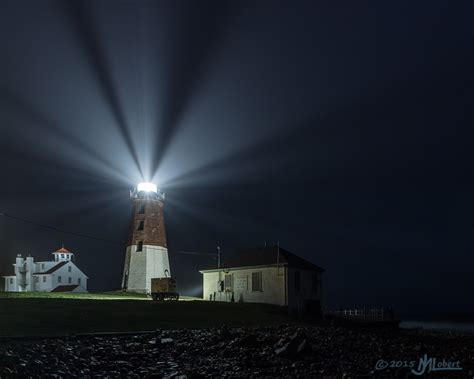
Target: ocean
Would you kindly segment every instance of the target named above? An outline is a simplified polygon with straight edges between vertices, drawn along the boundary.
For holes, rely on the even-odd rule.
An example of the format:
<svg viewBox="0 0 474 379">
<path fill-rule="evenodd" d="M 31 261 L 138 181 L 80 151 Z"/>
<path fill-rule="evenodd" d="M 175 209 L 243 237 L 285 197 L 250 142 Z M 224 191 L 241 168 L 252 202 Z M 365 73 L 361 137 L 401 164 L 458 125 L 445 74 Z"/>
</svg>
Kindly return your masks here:
<svg viewBox="0 0 474 379">
<path fill-rule="evenodd" d="M 416 329 L 431 330 L 459 332 L 468 333 L 474 333 L 474 323 L 470 322 L 463 322 L 441 321 L 414 321 L 408 320 L 406 321 L 402 321 L 399 325 L 400 328 L 405 329 Z"/>
</svg>

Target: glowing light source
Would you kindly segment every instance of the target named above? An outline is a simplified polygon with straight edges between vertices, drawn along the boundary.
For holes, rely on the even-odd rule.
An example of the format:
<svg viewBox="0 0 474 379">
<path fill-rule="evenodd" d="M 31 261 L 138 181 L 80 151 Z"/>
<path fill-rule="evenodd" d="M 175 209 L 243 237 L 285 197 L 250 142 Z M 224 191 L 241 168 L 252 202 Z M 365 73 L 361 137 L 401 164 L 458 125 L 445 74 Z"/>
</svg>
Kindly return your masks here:
<svg viewBox="0 0 474 379">
<path fill-rule="evenodd" d="M 156 185 L 152 183 L 144 182 L 138 184 L 137 189 L 138 192 L 144 191 L 145 192 L 152 192 L 157 193 L 158 190 Z"/>
</svg>

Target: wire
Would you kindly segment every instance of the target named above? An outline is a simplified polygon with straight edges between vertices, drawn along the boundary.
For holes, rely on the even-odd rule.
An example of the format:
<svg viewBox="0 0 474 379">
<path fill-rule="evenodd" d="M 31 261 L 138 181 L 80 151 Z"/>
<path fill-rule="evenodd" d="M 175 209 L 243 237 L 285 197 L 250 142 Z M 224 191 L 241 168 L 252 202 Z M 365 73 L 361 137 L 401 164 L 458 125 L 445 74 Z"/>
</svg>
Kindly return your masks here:
<svg viewBox="0 0 474 379">
<path fill-rule="evenodd" d="M 64 230 L 50 225 L 38 223 L 27 219 L 11 215 L 6 213 L 0 212 L 0 216 L 6 217 L 12 219 L 19 221 L 39 227 L 47 229 L 66 234 L 73 235 L 78 237 L 92 239 L 101 241 L 114 244 L 120 244 L 116 241 L 109 240 L 98 237 L 80 233 Z"/>
<path fill-rule="evenodd" d="M 197 255 L 212 256 L 216 257 L 218 255 L 215 253 L 206 253 L 190 252 L 182 251 L 178 251 L 173 253 L 185 254 L 192 255 Z"/>
<path fill-rule="evenodd" d="M 15 220 L 42 228 L 51 230 L 62 233 L 76 236 L 76 237 L 92 239 L 117 245 L 123 245 L 116 241 L 109 240 L 94 236 L 65 230 L 49 225 L 36 222 L 23 218 L 15 216 L 2 212 L 0 212 L 0 216 L 6 217 Z M 213 256 L 217 256 L 217 254 L 205 253 L 192 252 L 184 251 L 178 251 L 176 252 L 172 252 L 172 254 L 183 254 L 192 255 Z"/>
</svg>

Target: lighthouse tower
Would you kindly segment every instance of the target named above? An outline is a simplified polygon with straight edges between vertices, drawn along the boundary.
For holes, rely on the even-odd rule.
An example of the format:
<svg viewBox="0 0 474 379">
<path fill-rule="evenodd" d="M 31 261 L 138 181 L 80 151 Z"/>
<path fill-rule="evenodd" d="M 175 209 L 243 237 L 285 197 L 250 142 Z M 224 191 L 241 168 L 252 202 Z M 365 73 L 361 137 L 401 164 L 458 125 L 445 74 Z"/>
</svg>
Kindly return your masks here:
<svg viewBox="0 0 474 379">
<path fill-rule="evenodd" d="M 160 192 L 154 184 L 150 183 L 141 183 L 129 193 L 133 204 L 132 218 L 123 274 L 122 287 L 123 290 L 133 292 L 150 293 L 151 289 L 151 279 L 155 278 L 170 277 L 170 272 L 168 254 L 163 213 L 164 199 L 164 194 Z"/>
</svg>

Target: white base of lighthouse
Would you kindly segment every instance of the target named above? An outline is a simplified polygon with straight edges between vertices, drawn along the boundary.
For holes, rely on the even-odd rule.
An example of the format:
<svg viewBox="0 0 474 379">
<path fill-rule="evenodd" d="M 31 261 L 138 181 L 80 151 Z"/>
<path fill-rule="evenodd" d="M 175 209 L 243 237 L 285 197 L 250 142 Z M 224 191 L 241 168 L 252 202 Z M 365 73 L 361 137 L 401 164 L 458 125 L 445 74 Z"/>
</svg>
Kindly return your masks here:
<svg viewBox="0 0 474 379">
<path fill-rule="evenodd" d="M 125 290 L 130 292 L 151 293 L 151 279 L 156 278 L 171 277 L 169 263 L 168 252 L 167 248 L 158 246 L 148 245 L 143 245 L 142 251 L 137 251 L 137 245 L 127 246 L 125 265 L 122 286 Z"/>
</svg>

